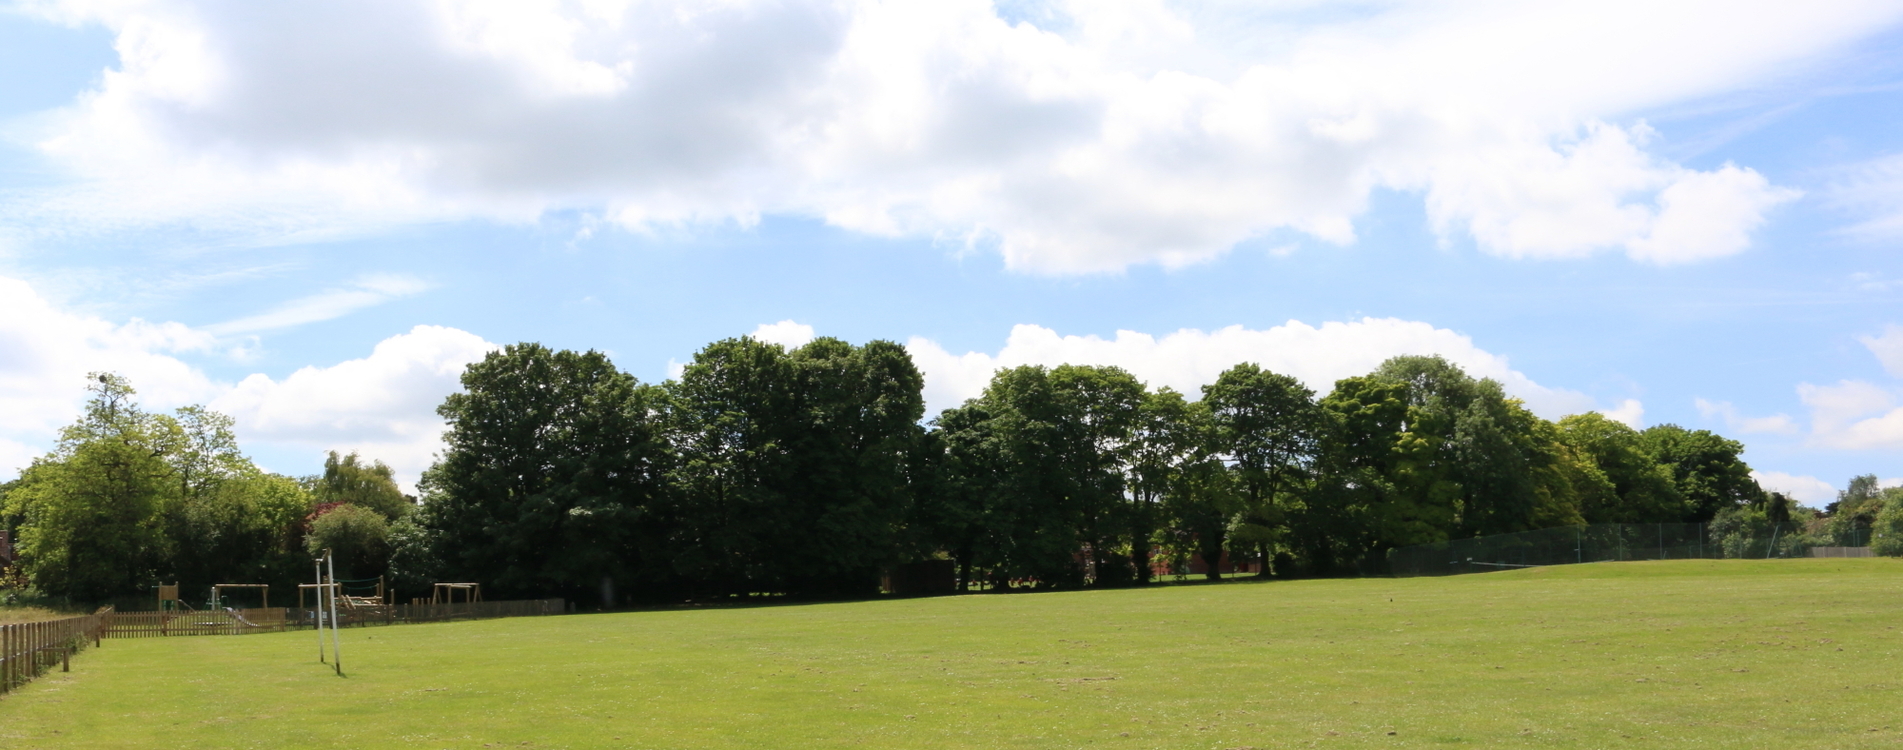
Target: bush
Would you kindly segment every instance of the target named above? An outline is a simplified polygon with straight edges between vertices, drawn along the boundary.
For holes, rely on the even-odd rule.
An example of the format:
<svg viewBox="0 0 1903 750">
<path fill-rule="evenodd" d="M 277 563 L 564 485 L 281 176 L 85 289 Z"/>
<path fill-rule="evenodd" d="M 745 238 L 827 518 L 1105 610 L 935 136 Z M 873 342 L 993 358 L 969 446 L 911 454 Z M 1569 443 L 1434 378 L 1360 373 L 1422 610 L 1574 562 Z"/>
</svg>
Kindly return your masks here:
<svg viewBox="0 0 1903 750">
<path fill-rule="evenodd" d="M 317 556 L 328 547 L 333 553 L 338 578 L 365 578 L 383 574 L 390 558 L 390 526 L 384 516 L 376 511 L 352 504 L 343 504 L 334 507 L 314 520 L 305 542 L 306 550 Z"/>
<path fill-rule="evenodd" d="M 1903 495 L 1891 494 L 1886 499 L 1883 508 L 1877 513 L 1873 523 L 1871 545 L 1873 554 L 1896 557 L 1903 556 Z"/>
</svg>

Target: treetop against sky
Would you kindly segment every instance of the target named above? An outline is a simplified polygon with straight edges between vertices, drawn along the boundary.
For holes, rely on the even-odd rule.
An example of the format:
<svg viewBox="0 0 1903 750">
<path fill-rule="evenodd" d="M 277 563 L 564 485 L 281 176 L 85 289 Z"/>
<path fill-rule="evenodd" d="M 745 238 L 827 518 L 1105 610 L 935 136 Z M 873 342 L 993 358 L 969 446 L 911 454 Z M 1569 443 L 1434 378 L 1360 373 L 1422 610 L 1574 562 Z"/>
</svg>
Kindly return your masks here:
<svg viewBox="0 0 1903 750">
<path fill-rule="evenodd" d="M 1763 484 L 1820 505 L 1851 475 L 1903 476 L 1903 313 L 1895 248 L 1903 227 L 1901 10 L 1890 3 L 1352 3 L 676 1 L 633 3 L 344 2 L 284 9 L 174 0 L 130 4 L 26 0 L 0 9 L 0 400 L 0 475 L 28 464 L 81 409 L 87 371 L 122 372 L 155 409 L 200 402 L 235 418 L 237 432 L 268 469 L 311 474 L 331 449 L 385 459 L 409 485 L 440 449 L 440 405 L 465 365 L 516 340 L 603 351 L 645 381 L 666 380 L 704 343 L 743 333 L 792 345 L 820 336 L 902 342 L 925 375 L 928 415 L 977 395 L 999 366 L 1117 364 L 1151 384 L 1192 393 L 1238 362 L 1256 362 L 1320 392 L 1397 354 L 1440 354 L 1551 418 L 1594 410 L 1635 426 L 1675 423 L 1741 438 Z"/>
</svg>

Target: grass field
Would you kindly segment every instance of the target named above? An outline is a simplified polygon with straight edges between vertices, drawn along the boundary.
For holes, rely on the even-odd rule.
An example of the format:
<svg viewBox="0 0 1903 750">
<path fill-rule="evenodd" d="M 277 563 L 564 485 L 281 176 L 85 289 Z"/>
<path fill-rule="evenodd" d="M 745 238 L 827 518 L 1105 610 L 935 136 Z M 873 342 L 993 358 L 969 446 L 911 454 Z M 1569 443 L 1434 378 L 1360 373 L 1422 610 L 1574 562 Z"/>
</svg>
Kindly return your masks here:
<svg viewBox="0 0 1903 750">
<path fill-rule="evenodd" d="M 312 633 L 109 641 L 75 660 L 72 674 L 55 673 L 0 701 L 0 747 L 335 747 L 934 748 L 1543 747 L 1890 748 L 1903 743 L 1903 560 L 1609 562 L 1438 579 L 1298 581 L 744 608 L 686 609 L 364 629 L 344 632 L 345 679 L 317 663 Z"/>
<path fill-rule="evenodd" d="M 0 606 L 0 624 L 10 624 L 48 620 L 74 616 L 85 613 L 74 611 L 63 611 L 34 606 Z"/>
</svg>

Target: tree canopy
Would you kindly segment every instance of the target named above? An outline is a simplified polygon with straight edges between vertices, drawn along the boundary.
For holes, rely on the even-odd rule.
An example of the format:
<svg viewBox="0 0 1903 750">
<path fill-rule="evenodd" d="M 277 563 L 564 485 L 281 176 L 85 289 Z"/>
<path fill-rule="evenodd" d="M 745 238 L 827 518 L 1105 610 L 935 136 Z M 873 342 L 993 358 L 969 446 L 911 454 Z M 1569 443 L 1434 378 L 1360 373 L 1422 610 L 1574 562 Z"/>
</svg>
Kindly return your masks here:
<svg viewBox="0 0 1903 750">
<path fill-rule="evenodd" d="M 86 414 L 63 432 L 57 448 L 0 491 L 0 521 L 18 532 L 23 569 L 42 590 L 77 598 L 118 595 L 160 579 L 297 581 L 310 551 L 331 548 L 351 576 L 389 575 L 396 586 L 417 589 L 434 580 L 479 580 L 498 596 L 562 596 L 604 604 L 755 595 L 854 596 L 877 592 L 881 574 L 912 562 L 944 560 L 960 585 L 1062 587 L 1131 585 L 1194 566 L 1212 576 L 1225 563 L 1276 576 L 1381 573 L 1393 547 L 1591 522 L 1712 522 L 1714 538 L 1805 523 L 1807 538 L 1869 539 L 1899 525 L 1894 494 L 1861 477 L 1822 515 L 1794 506 L 1757 486 L 1736 440 L 1666 424 L 1639 431 L 1594 412 L 1542 420 L 1491 379 L 1476 379 L 1439 356 L 1399 356 L 1318 394 L 1297 378 L 1244 362 L 1222 373 L 1195 398 L 1167 388 L 1151 389 L 1124 369 L 1100 366 L 1020 366 L 998 370 L 978 397 L 925 419 L 922 376 L 901 345 L 821 338 L 791 349 L 746 337 L 709 343 L 671 381 L 649 385 L 616 368 L 606 355 L 516 343 L 473 363 L 438 411 L 446 423 L 445 448 L 409 498 L 387 464 L 352 453 L 327 452 L 322 474 L 300 480 L 260 472 L 239 450 L 230 419 L 198 406 L 156 415 L 139 409 L 130 384 L 112 374 L 95 375 Z"/>
</svg>

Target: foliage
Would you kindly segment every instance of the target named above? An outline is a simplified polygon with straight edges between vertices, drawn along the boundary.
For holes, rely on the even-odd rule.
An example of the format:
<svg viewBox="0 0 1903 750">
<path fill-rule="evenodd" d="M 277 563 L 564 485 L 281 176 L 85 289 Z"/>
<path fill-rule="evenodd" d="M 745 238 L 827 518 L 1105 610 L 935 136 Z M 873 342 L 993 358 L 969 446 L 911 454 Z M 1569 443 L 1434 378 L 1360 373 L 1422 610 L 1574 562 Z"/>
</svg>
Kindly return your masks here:
<svg viewBox="0 0 1903 750">
<path fill-rule="evenodd" d="M 402 518 L 414 509 L 414 499 L 403 495 L 395 480 L 393 469 L 379 460 L 365 465 L 356 451 L 342 456 L 335 451 L 328 451 L 324 466 L 324 473 L 316 480 L 312 493 L 317 503 L 348 503 L 376 511 L 392 522 Z"/>
<path fill-rule="evenodd" d="M 288 587 L 305 578 L 302 524 L 312 500 L 296 480 L 263 472 L 239 451 L 231 418 L 198 406 L 183 407 L 168 415 L 145 412 L 137 403 L 132 385 L 117 374 L 93 373 L 87 381 L 92 395 L 80 420 L 62 430 L 58 444 L 0 492 L 0 521 L 15 531 L 21 558 L 17 571 L 40 592 L 68 601 L 98 601 L 148 589 L 158 581 L 175 581 L 189 590 L 220 582 L 267 582 Z"/>
<path fill-rule="evenodd" d="M 390 557 L 390 525 L 383 515 L 369 508 L 344 502 L 335 506 L 315 519 L 305 540 L 305 550 L 314 557 L 326 550 L 332 551 L 335 574 L 339 579 L 368 578 L 384 574 Z"/>
<path fill-rule="evenodd" d="M 1741 443 L 1721 437 L 1705 430 L 1690 430 L 1671 424 L 1649 427 L 1641 433 L 1641 440 L 1647 453 L 1672 470 L 1674 486 L 1684 498 L 1686 513 L 1682 519 L 1687 522 L 1707 522 L 1723 509 L 1756 502 L 1764 493 L 1751 476 L 1750 468 L 1739 458 L 1744 448 Z"/>
<path fill-rule="evenodd" d="M 405 561 L 414 567 L 419 559 L 440 559 L 443 568 L 464 580 L 483 581 L 498 596 L 586 595 L 617 578 L 628 578 L 645 563 L 641 523 L 654 511 L 666 462 L 656 427 L 659 393 L 615 369 L 604 354 L 551 350 L 536 344 L 519 344 L 491 354 L 462 374 L 464 392 L 451 395 L 438 410 L 448 423 L 443 454 L 421 481 L 426 500 L 418 534 L 404 536 L 406 546 L 424 538 L 445 541 L 427 553 L 405 546 Z"/>
<path fill-rule="evenodd" d="M 1871 531 L 1871 545 L 1873 554 L 1894 557 L 1903 556 L 1903 488 L 1890 488 L 1883 493 L 1882 506 L 1874 516 Z"/>
<path fill-rule="evenodd" d="M 1581 495 L 1581 513 L 1589 523 L 1623 523 L 1676 522 L 1690 514 L 1685 497 L 1675 486 L 1671 468 L 1659 463 L 1637 431 L 1597 413 L 1587 413 L 1565 417 L 1558 424 L 1562 440 L 1581 455 L 1590 459 L 1606 482 Z"/>
<path fill-rule="evenodd" d="M 1440 356 L 1397 356 L 1319 396 L 1296 378 L 1244 362 L 1224 372 L 1196 398 L 1145 384 L 1115 366 L 1023 366 L 998 370 L 979 396 L 924 423 L 923 378 L 901 345 L 820 338 L 796 348 L 740 337 L 706 345 L 672 382 L 650 386 L 619 370 L 604 355 L 517 343 L 466 369 L 462 389 L 438 407 L 447 424 L 444 452 L 422 478 L 420 505 L 401 493 L 388 466 L 353 454 L 328 453 L 323 474 L 298 482 L 261 473 L 238 449 L 230 419 L 196 406 L 159 416 L 139 410 L 125 381 L 101 375 L 88 416 L 67 430 L 60 447 L 0 493 L 0 522 L 19 531 L 25 572 L 44 590 L 78 598 L 123 594 L 162 578 L 204 585 L 222 577 L 285 583 L 304 578 L 306 543 L 329 544 L 327 534 L 358 534 L 352 575 L 386 571 L 406 591 L 443 578 L 482 581 L 494 596 L 562 596 L 601 604 L 767 594 L 831 598 L 875 593 L 882 570 L 917 559 L 952 559 L 961 588 L 1116 586 L 1150 581 L 1162 556 L 1174 571 L 1200 561 L 1213 577 L 1224 558 L 1282 577 L 1382 573 L 1393 547 L 1588 523 L 1712 521 L 1716 543 L 1761 528 L 1785 529 L 1776 554 L 1870 537 L 1883 505 L 1873 477 L 1859 479 L 1829 513 L 1808 515 L 1756 486 L 1736 441 L 1667 424 L 1639 432 L 1592 412 L 1550 422 L 1535 415 L 1493 380 L 1473 377 Z"/>
<path fill-rule="evenodd" d="M 1312 392 L 1291 376 L 1270 372 L 1248 362 L 1231 368 L 1202 390 L 1216 429 L 1218 451 L 1236 475 L 1245 506 L 1231 534 L 1233 542 L 1254 546 L 1264 562 L 1281 539 L 1289 511 L 1301 502 L 1297 493 L 1310 479 L 1318 451 L 1323 421 Z"/>
<path fill-rule="evenodd" d="M 790 352 L 777 345 L 746 338 L 716 342 L 703 349 L 667 389 L 667 425 L 675 454 L 666 541 L 671 575 L 698 591 L 720 593 L 763 591 L 817 595 L 861 594 L 876 591 L 880 569 L 896 560 L 904 542 L 898 524 L 911 513 L 909 474 L 921 432 L 922 377 L 899 345 L 879 340 L 858 348 L 837 339 L 820 338 Z"/>
</svg>

